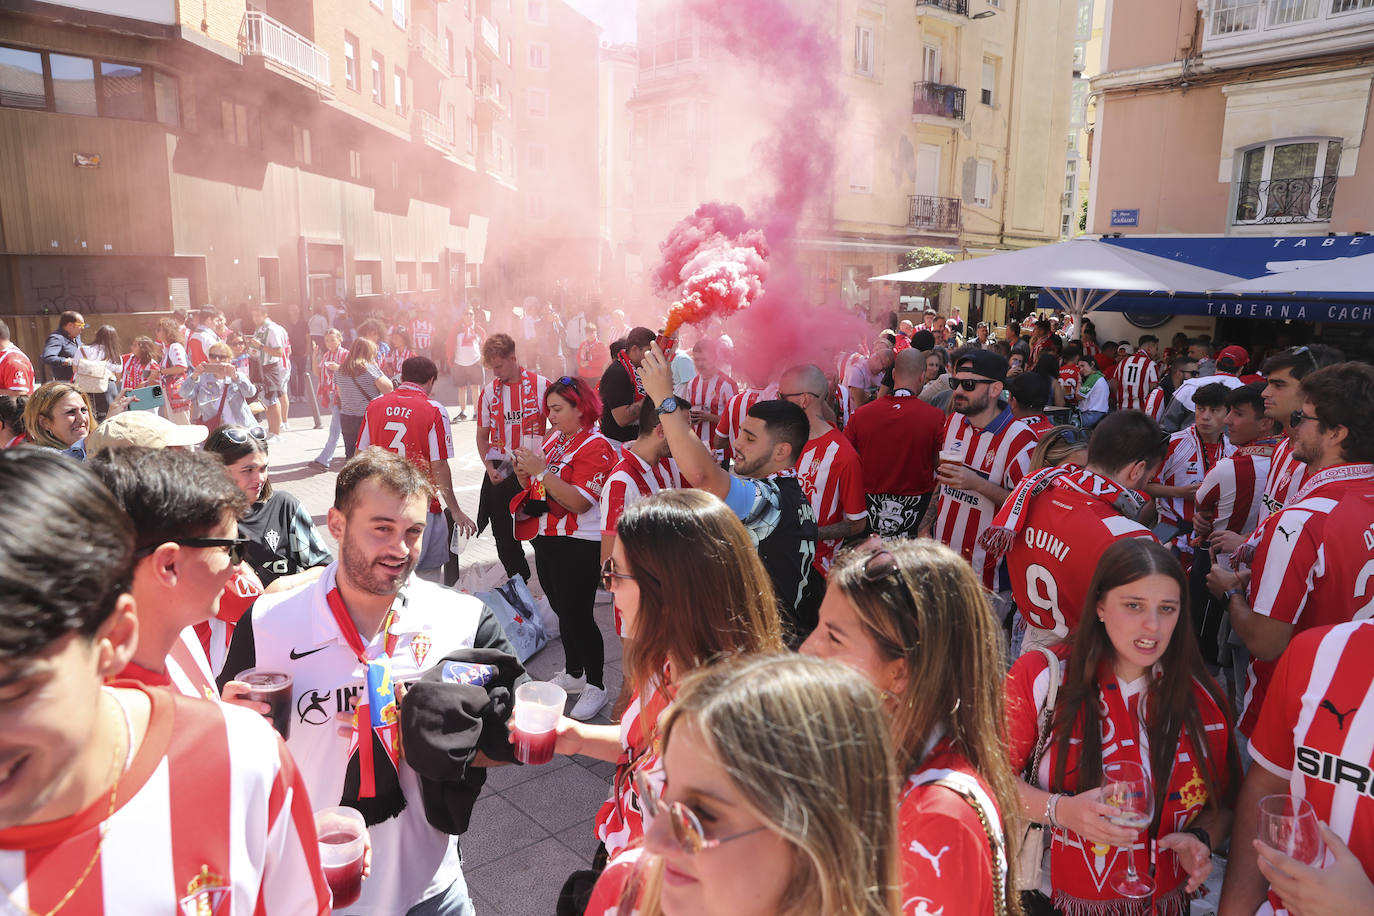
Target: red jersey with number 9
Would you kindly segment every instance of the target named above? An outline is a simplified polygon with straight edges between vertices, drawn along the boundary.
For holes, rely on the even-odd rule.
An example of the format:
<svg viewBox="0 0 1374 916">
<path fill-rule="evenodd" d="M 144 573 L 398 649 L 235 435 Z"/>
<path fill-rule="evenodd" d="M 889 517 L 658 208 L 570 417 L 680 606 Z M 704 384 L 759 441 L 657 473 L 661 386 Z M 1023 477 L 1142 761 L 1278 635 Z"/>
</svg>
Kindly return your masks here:
<svg viewBox="0 0 1374 916">
<path fill-rule="evenodd" d="M 1089 584 L 1103 550 L 1117 540 L 1128 537 L 1151 537 L 1148 528 L 1120 514 L 1108 502 L 1058 486 L 1033 498 L 1006 560 L 1016 606 L 1030 626 L 1050 630 L 1063 637 L 1073 632 L 1083 612 Z"/>
<path fill-rule="evenodd" d="M 414 383 L 403 382 L 392 392 L 375 398 L 368 406 L 357 446 L 359 450 L 376 445 L 405 458 L 422 470 L 431 483 L 436 483 L 431 463 L 451 458 L 454 453 L 449 420 L 445 408 Z M 437 498 L 431 498 L 429 512 L 436 513 L 442 510 Z"/>
</svg>

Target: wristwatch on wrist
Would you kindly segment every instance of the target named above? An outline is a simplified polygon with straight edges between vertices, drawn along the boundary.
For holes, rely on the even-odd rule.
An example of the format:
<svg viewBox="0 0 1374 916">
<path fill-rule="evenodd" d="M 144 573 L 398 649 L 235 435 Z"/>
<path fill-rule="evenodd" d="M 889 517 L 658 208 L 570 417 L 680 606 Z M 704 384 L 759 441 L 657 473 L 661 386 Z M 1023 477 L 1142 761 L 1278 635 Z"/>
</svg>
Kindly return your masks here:
<svg viewBox="0 0 1374 916">
<path fill-rule="evenodd" d="M 1238 586 L 1238 587 L 1227 589 L 1223 595 L 1224 600 L 1228 605 L 1234 597 L 1244 594 L 1244 589 Z"/>
<path fill-rule="evenodd" d="M 542 483 L 547 475 L 550 473 L 550 469 L 546 465 L 546 468 L 536 476 L 536 480 Z"/>
<path fill-rule="evenodd" d="M 670 397 L 661 404 L 657 406 L 656 413 L 660 416 L 676 412 L 679 408 L 679 404 L 676 397 Z"/>
</svg>

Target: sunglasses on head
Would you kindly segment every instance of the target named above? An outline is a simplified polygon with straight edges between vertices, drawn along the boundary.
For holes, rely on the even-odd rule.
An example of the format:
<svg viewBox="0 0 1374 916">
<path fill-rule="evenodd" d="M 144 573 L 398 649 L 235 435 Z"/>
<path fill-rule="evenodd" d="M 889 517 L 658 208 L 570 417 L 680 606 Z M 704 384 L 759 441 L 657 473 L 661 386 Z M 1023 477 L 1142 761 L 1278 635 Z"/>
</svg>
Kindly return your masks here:
<svg viewBox="0 0 1374 916">
<path fill-rule="evenodd" d="M 198 548 L 207 548 L 222 547 L 227 548 L 230 560 L 232 565 L 239 565 L 243 560 L 245 549 L 250 540 L 246 537 L 228 538 L 196 537 L 166 539 L 139 549 L 134 553 L 135 559 L 148 556 L 164 543 L 173 543 L 182 546 Z"/>
<path fill-rule="evenodd" d="M 695 855 L 716 848 L 723 844 L 766 829 L 764 824 L 722 838 L 707 838 L 703 827 L 697 815 L 681 802 L 664 803 L 659 792 L 652 788 L 644 771 L 637 769 L 632 778 L 633 786 L 639 799 L 646 830 L 652 829 L 652 824 L 660 815 L 668 818 L 674 840 L 686 854 Z"/>
<path fill-rule="evenodd" d="M 263 427 L 257 426 L 249 428 L 228 426 L 218 430 L 219 434 L 237 444 L 247 444 L 252 439 L 264 444 L 267 439 L 267 432 Z"/>
<path fill-rule="evenodd" d="M 1306 355 L 1312 364 L 1313 369 L 1319 368 L 1314 355 L 1308 346 L 1290 348 L 1287 352 L 1290 356 Z"/>
<path fill-rule="evenodd" d="M 961 379 L 950 377 L 949 382 L 950 388 L 956 390 L 961 389 L 966 392 L 973 392 L 979 384 L 993 384 L 996 380 L 990 379 Z"/>
</svg>

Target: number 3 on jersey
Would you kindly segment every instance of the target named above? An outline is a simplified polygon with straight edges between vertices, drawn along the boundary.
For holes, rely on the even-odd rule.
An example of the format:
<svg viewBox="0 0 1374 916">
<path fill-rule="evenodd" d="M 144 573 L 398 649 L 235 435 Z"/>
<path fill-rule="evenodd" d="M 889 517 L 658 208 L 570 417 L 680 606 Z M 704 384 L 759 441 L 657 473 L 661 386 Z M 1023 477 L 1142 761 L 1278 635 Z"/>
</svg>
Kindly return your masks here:
<svg viewBox="0 0 1374 916">
<path fill-rule="evenodd" d="M 1059 636 L 1066 636 L 1068 632 L 1067 623 L 1060 610 L 1057 586 L 1049 571 L 1043 565 L 1033 564 L 1026 567 L 1026 596 L 1033 608 L 1022 609 L 1039 627 L 1052 630 Z"/>
<path fill-rule="evenodd" d="M 407 428 L 405 424 L 400 422 L 389 422 L 384 425 L 384 430 L 394 434 L 390 443 L 388 444 L 387 449 L 402 457 L 406 457 L 406 448 L 403 440 L 407 432 Z"/>
</svg>

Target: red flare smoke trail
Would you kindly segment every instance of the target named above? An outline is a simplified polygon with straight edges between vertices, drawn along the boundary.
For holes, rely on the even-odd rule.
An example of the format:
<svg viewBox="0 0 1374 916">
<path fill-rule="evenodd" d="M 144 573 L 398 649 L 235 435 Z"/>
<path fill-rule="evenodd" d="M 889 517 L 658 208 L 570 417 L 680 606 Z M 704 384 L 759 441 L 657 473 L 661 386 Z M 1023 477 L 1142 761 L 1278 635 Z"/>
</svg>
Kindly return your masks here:
<svg viewBox="0 0 1374 916">
<path fill-rule="evenodd" d="M 653 277 L 655 289 L 661 293 L 678 297 L 668 312 L 666 333 L 673 337 L 682 324 L 697 324 L 711 317 L 726 318 L 747 307 L 762 294 L 767 275 L 769 250 L 762 231 L 750 224 L 741 208 L 735 205 L 712 202 L 701 205 L 693 214 L 679 222 L 660 246 L 663 260 Z"/>
</svg>

